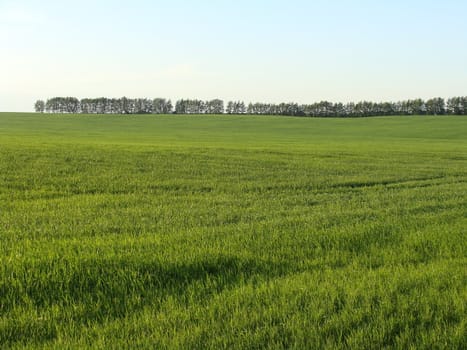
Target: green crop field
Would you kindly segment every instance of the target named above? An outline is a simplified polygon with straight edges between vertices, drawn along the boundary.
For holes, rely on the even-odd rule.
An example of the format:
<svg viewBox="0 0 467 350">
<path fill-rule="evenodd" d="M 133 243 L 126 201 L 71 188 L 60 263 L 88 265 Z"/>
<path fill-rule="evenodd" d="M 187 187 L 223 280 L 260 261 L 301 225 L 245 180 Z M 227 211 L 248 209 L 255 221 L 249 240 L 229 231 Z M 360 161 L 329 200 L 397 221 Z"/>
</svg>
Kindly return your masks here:
<svg viewBox="0 0 467 350">
<path fill-rule="evenodd" d="M 385 349 L 467 349 L 467 118 L 454 116 L 342 119 L 236 116 L 93 116 L 21 114 L 0 113 L 0 348 L 43 348 L 252 349 Z"/>
</svg>

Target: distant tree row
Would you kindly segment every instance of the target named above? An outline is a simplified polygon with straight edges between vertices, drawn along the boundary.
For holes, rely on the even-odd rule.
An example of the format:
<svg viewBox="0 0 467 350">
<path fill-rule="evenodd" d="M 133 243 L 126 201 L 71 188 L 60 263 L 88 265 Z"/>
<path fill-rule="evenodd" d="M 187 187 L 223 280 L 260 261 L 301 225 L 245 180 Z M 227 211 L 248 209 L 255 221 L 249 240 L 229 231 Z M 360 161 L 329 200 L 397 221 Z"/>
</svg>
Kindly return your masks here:
<svg viewBox="0 0 467 350">
<path fill-rule="evenodd" d="M 176 102 L 175 109 L 175 113 L 180 114 L 223 114 L 225 110 L 224 107 L 224 101 L 217 99 L 211 101 L 193 100 L 183 100 L 183 99 Z"/>
<path fill-rule="evenodd" d="M 61 113 L 71 113 L 94 114 L 169 114 L 173 112 L 173 107 L 171 101 L 161 98 L 157 98 L 153 100 L 149 99 L 132 99 L 124 97 L 119 99 L 99 98 L 89 99 L 91 98 L 79 99 L 72 97 L 54 97 L 45 102 L 41 100 L 36 101 L 35 106 L 35 112 Z"/>
<path fill-rule="evenodd" d="M 445 100 L 441 98 L 434 98 L 427 100 L 418 99 L 395 102 L 381 102 L 335 103 L 324 101 L 312 104 L 282 103 L 278 104 L 258 103 L 251 103 L 247 105 L 241 101 L 229 101 L 225 108 L 223 100 L 217 99 L 208 101 L 184 99 L 177 101 L 174 108 L 171 101 L 163 98 L 149 99 L 133 99 L 124 97 L 116 99 L 102 98 L 91 99 L 87 98 L 79 100 L 73 97 L 54 97 L 46 101 L 38 100 L 35 104 L 35 112 L 62 113 L 108 114 L 233 114 L 274 115 L 320 117 L 359 117 L 391 115 L 467 115 L 467 97 L 455 97 Z"/>
</svg>

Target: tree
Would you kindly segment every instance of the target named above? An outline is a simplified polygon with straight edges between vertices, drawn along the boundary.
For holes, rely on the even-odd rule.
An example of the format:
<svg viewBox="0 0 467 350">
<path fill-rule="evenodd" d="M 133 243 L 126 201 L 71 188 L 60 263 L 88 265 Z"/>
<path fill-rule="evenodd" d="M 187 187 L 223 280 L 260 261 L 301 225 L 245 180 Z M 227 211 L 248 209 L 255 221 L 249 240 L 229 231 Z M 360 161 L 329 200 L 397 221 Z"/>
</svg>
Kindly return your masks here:
<svg viewBox="0 0 467 350">
<path fill-rule="evenodd" d="M 448 99 L 446 105 L 446 113 L 454 115 L 463 115 L 467 112 L 466 109 L 466 105 L 467 97 L 455 97 Z"/>
<path fill-rule="evenodd" d="M 206 102 L 207 110 L 206 108 L 206 113 L 213 114 L 223 114 L 224 112 L 224 103 L 222 100 L 218 99 L 216 99 Z"/>
<path fill-rule="evenodd" d="M 434 99 L 427 100 L 426 103 L 427 114 L 434 115 L 441 115 L 445 113 L 445 104 L 444 99 L 440 98 L 432 98 Z"/>
<path fill-rule="evenodd" d="M 172 109 L 173 109 L 171 101 L 163 98 L 157 98 L 153 100 L 153 112 L 151 113 L 158 114 L 167 114 L 172 113 Z"/>
<path fill-rule="evenodd" d="M 236 103 L 235 109 L 237 114 L 245 114 L 247 111 L 245 104 L 243 101 L 240 101 Z"/>
<path fill-rule="evenodd" d="M 43 113 L 45 109 L 45 102 L 42 100 L 37 100 L 34 106 L 35 110 L 35 112 L 39 113 Z"/>
<path fill-rule="evenodd" d="M 183 100 L 178 100 L 175 105 L 175 113 L 178 114 L 185 114 L 187 111 L 186 104 L 185 100 L 181 99 Z"/>
<path fill-rule="evenodd" d="M 226 112 L 228 114 L 233 114 L 234 108 L 234 102 L 230 101 L 229 101 L 227 105 L 225 113 Z"/>
</svg>

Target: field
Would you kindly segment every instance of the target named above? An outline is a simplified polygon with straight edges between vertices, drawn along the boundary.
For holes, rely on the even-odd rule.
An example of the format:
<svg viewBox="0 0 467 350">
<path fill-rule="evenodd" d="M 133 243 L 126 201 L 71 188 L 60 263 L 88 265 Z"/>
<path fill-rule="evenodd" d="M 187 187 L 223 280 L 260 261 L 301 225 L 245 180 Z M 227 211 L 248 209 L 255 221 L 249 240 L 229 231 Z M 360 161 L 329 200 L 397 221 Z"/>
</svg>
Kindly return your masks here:
<svg viewBox="0 0 467 350">
<path fill-rule="evenodd" d="M 0 113 L 0 348 L 54 348 L 295 349 L 385 349 L 467 349 L 467 117 L 390 117 L 355 119 L 322 119 L 275 117 L 183 116 L 89 116 Z"/>
</svg>

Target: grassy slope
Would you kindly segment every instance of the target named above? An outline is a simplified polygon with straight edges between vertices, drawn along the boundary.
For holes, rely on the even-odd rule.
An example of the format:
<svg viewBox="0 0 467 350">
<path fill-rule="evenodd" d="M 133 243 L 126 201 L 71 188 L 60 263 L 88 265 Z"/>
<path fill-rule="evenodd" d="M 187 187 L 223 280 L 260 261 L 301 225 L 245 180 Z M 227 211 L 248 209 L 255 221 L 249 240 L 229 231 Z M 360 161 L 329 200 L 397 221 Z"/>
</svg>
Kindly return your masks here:
<svg viewBox="0 0 467 350">
<path fill-rule="evenodd" d="M 436 117 L 345 119 L 310 119 L 273 117 L 105 116 L 42 116 L 31 114 L 0 114 L 0 344 L 6 347 L 97 347 L 244 348 L 389 347 L 466 348 L 467 252 L 467 117 Z"/>
</svg>

